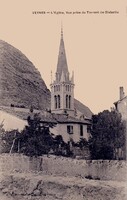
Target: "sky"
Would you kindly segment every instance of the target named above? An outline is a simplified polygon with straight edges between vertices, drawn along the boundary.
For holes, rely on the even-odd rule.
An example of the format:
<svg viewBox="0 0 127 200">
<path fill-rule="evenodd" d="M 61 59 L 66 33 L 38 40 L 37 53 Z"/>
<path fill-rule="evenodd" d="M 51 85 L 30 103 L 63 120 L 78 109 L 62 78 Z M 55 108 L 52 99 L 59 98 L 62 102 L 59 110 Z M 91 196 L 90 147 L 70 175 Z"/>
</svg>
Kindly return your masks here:
<svg viewBox="0 0 127 200">
<path fill-rule="evenodd" d="M 55 74 L 57 63 L 60 39 L 61 21 L 63 25 L 63 34 L 68 65 L 70 75 L 74 70 L 75 89 L 74 91 L 76 100 L 77 99 L 90 108 L 93 113 L 101 112 L 112 107 L 114 102 L 119 99 L 119 87 L 123 85 L 126 95 L 127 93 L 127 4 L 125 1 L 117 0 L 103 0 L 105 1 L 98 0 L 94 1 L 90 0 L 69 1 L 65 0 L 53 0 L 55 1 L 47 0 L 39 0 L 37 1 L 33 0 L 21 1 L 13 0 L 9 1 L 5 0 L 0 0 L 0 39 L 5 41 L 17 48 L 32 62 L 39 71 L 48 88 L 50 89 L 51 77 L 51 70 L 53 73 L 53 79 Z M 41 11 L 41 14 L 34 14 L 36 11 Z M 111 14 L 108 12 L 110 11 L 115 12 Z M 91 12 L 97 12 L 95 13 L 89 13 Z"/>
</svg>

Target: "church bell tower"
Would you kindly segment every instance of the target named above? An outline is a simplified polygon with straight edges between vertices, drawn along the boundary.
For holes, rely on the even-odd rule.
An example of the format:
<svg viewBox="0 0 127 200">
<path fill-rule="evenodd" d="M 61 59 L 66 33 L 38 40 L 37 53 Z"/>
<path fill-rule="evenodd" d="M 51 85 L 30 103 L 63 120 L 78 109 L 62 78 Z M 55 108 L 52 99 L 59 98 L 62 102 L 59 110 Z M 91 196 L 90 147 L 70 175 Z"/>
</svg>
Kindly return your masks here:
<svg viewBox="0 0 127 200">
<path fill-rule="evenodd" d="M 60 42 L 58 59 L 56 73 L 55 80 L 53 81 L 52 82 L 50 86 L 51 86 L 51 111 L 52 113 L 61 114 L 65 114 L 65 113 L 71 116 L 74 116 L 74 73 L 72 73 L 72 77 L 70 79 L 70 74 L 69 74 L 67 62 L 65 49 L 64 44 L 63 34 L 63 30 L 61 27 L 61 37 Z"/>
</svg>

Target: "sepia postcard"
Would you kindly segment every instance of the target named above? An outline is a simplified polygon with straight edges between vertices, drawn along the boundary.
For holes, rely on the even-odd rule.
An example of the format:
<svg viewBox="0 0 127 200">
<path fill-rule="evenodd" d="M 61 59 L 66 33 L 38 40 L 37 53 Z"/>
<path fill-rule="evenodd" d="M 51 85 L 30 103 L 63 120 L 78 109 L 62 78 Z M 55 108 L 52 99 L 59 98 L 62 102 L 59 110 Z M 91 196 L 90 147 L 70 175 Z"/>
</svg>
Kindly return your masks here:
<svg viewBox="0 0 127 200">
<path fill-rule="evenodd" d="M 123 200 L 127 199 L 127 145 L 126 141 L 127 135 L 127 45 L 127 2 L 118 0 L 94 1 L 82 0 L 78 1 L 56 0 L 52 1 L 48 0 L 31 0 L 13 1 L 0 0 L 0 200 L 51 200 L 81 200 L 85 199 L 96 200 Z"/>
</svg>

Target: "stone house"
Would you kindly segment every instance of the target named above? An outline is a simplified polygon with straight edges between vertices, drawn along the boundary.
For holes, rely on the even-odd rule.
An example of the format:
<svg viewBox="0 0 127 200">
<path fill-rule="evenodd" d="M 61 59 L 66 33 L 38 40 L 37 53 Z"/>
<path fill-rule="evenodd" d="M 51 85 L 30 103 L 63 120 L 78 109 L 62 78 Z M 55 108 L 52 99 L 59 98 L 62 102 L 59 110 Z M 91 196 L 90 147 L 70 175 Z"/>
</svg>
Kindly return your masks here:
<svg viewBox="0 0 127 200">
<path fill-rule="evenodd" d="M 116 109 L 120 114 L 121 112 L 122 118 L 122 119 L 127 121 L 127 96 L 125 96 L 124 89 L 125 88 L 121 87 L 119 89 L 119 96 L 120 96 L 119 100 L 114 103 Z"/>
<path fill-rule="evenodd" d="M 125 122 L 126 130 L 126 138 L 127 136 L 127 97 L 124 92 L 124 89 L 125 88 L 121 87 L 119 89 L 119 100 L 115 102 L 114 101 L 115 108 L 121 115 L 122 116 L 122 120 Z M 122 158 L 126 158 L 127 160 L 127 144 L 126 142 L 126 146 L 122 148 L 117 149 L 118 158 L 120 159 Z"/>
</svg>

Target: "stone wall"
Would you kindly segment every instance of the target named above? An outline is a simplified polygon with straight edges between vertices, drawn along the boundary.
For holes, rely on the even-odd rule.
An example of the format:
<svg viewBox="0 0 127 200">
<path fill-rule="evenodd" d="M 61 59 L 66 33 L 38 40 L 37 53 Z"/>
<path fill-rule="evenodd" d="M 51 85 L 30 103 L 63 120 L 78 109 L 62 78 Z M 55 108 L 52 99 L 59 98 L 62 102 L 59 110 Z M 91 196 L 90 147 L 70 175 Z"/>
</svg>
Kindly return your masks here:
<svg viewBox="0 0 127 200">
<path fill-rule="evenodd" d="M 109 180 L 126 181 L 127 179 L 127 162 L 125 161 L 105 160 L 81 160 L 62 157 L 52 156 L 46 157 L 48 156 L 37 157 L 39 158 L 33 157 L 29 158 L 29 157 L 17 154 L 12 154 L 10 155 L 6 154 L 2 154 L 4 155 L 0 155 L 0 172 L 21 172 L 38 171 L 44 174 L 51 174 L 59 176 L 81 177 L 83 177 L 104 180 Z"/>
</svg>

